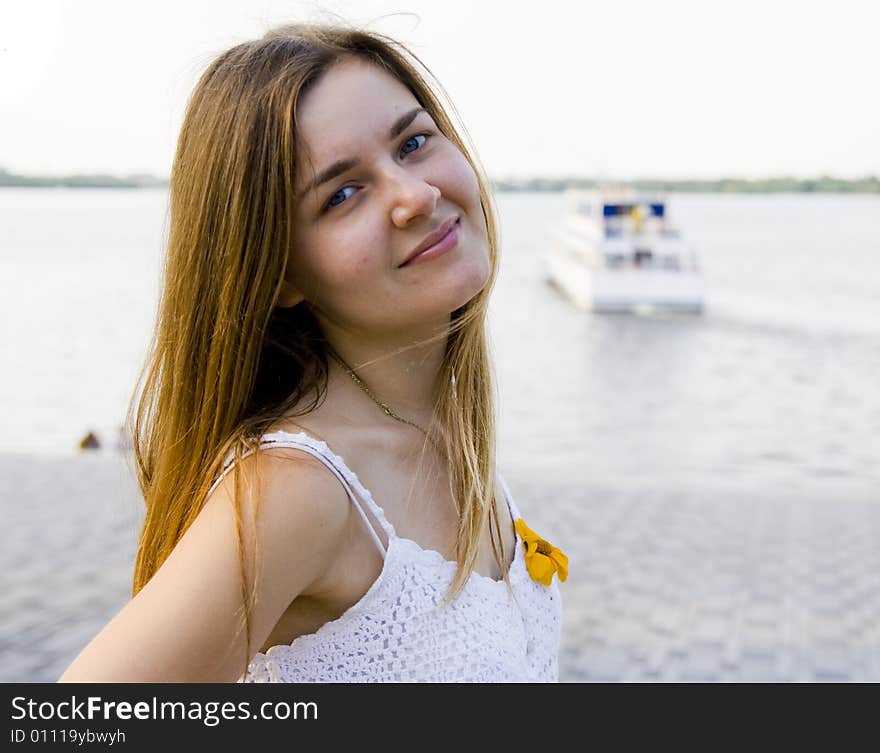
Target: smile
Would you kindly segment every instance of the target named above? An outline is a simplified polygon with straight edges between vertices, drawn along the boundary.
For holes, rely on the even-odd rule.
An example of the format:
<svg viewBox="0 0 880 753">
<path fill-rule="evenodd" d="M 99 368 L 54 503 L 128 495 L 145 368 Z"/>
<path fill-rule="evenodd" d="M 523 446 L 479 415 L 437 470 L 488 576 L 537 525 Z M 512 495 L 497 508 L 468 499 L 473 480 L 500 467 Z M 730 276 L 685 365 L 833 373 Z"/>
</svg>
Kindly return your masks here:
<svg viewBox="0 0 880 753">
<path fill-rule="evenodd" d="M 401 268 L 429 261 L 439 257 L 456 246 L 458 243 L 460 232 L 460 219 L 458 219 L 447 234 L 433 245 L 408 261 Z"/>
</svg>

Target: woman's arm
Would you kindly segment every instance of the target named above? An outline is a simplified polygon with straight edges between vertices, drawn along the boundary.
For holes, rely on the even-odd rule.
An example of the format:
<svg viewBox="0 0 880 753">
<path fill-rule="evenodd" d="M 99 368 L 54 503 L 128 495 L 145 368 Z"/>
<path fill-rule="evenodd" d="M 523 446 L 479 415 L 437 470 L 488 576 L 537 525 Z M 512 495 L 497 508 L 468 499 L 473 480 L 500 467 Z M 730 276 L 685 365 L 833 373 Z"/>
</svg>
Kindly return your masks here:
<svg viewBox="0 0 880 753">
<path fill-rule="evenodd" d="M 239 554 L 232 501 L 234 475 L 230 472 L 209 496 L 198 516 L 154 576 L 82 651 L 64 673 L 58 682 L 235 682 L 245 668 L 246 639 L 242 626 L 243 596 Z M 251 624 L 251 656 L 261 647 L 287 606 L 327 569 L 342 538 L 351 507 L 342 485 L 319 461 L 301 450 L 275 447 L 241 462 L 242 543 L 249 580 L 255 555 L 258 574 Z M 263 477 L 261 496 L 254 501 L 247 490 L 256 470 Z M 257 510 L 256 547 L 254 552 L 252 514 Z"/>
</svg>

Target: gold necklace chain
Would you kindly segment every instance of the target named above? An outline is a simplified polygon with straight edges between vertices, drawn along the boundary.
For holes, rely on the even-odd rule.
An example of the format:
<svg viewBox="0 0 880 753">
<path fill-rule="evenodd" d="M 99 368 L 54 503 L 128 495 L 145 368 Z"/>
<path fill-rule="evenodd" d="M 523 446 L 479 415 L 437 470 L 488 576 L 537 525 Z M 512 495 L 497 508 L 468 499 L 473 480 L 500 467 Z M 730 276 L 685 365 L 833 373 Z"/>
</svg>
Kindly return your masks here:
<svg viewBox="0 0 880 753">
<path fill-rule="evenodd" d="M 375 403 L 389 416 L 399 421 L 410 425 L 418 429 L 430 439 L 429 433 L 419 425 L 394 413 L 388 405 L 378 400 L 353 370 L 335 351 L 332 346 L 328 346 L 329 353 L 344 367 L 351 377 L 358 385 L 370 398 Z"/>
</svg>

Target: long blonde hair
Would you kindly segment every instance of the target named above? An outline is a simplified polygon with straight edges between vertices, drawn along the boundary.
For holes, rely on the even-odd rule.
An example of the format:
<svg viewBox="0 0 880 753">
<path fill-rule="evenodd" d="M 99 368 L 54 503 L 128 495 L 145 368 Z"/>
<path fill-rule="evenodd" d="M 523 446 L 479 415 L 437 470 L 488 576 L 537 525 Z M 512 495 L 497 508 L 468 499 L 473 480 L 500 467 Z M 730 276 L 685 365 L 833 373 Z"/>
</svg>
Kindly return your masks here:
<svg viewBox="0 0 880 753">
<path fill-rule="evenodd" d="M 459 513 L 456 547 L 457 571 L 445 598 L 457 597 L 475 567 L 482 533 L 488 523 L 494 556 L 509 587 L 507 567 L 501 552 L 495 478 L 495 385 L 486 332 L 488 302 L 498 269 L 497 227 L 488 180 L 418 67 L 428 70 L 404 45 L 378 32 L 339 23 L 284 25 L 221 53 L 202 74 L 190 98 L 178 140 L 169 189 L 170 218 L 162 287 L 153 340 L 128 410 L 127 423 L 134 445 L 135 472 L 147 509 L 137 551 L 132 592 L 136 595 L 163 563 L 197 515 L 228 453 L 233 453 L 236 469 L 245 451 L 259 452 L 259 437 L 310 393 L 315 398 L 300 416 L 314 409 L 327 393 L 328 347 L 318 323 L 306 303 L 289 308 L 276 306 L 291 246 L 293 206 L 297 171 L 295 115 L 298 100 L 335 62 L 355 56 L 381 67 L 402 82 L 470 162 L 476 174 L 488 233 L 492 276 L 482 291 L 451 315 L 442 365 L 434 417 L 443 430 L 446 455 L 450 464 L 450 488 Z M 235 499 L 245 627 L 250 657 L 250 619 L 254 589 L 246 577 L 237 469 Z"/>
</svg>

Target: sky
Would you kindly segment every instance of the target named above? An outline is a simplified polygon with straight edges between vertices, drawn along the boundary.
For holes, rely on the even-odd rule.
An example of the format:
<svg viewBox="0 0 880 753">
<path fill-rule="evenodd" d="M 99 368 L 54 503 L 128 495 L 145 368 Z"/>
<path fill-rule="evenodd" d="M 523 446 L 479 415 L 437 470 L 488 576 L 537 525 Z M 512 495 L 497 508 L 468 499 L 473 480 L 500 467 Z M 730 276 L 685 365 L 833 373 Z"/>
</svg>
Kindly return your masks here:
<svg viewBox="0 0 880 753">
<path fill-rule="evenodd" d="M 825 174 L 846 179 L 880 173 L 880 0 L 564 0 L 543 0 L 539 3 L 489 0 L 382 0 L 302 2 L 259 0 L 150 0 L 35 0 L 0 5 L 0 169 L 31 175 L 89 173 L 169 175 L 186 102 L 201 72 L 219 52 L 283 22 L 324 20 L 332 13 L 400 39 L 425 63 L 451 99 L 484 168 L 492 179 L 570 176 L 616 178 L 810 177 Z"/>
</svg>

